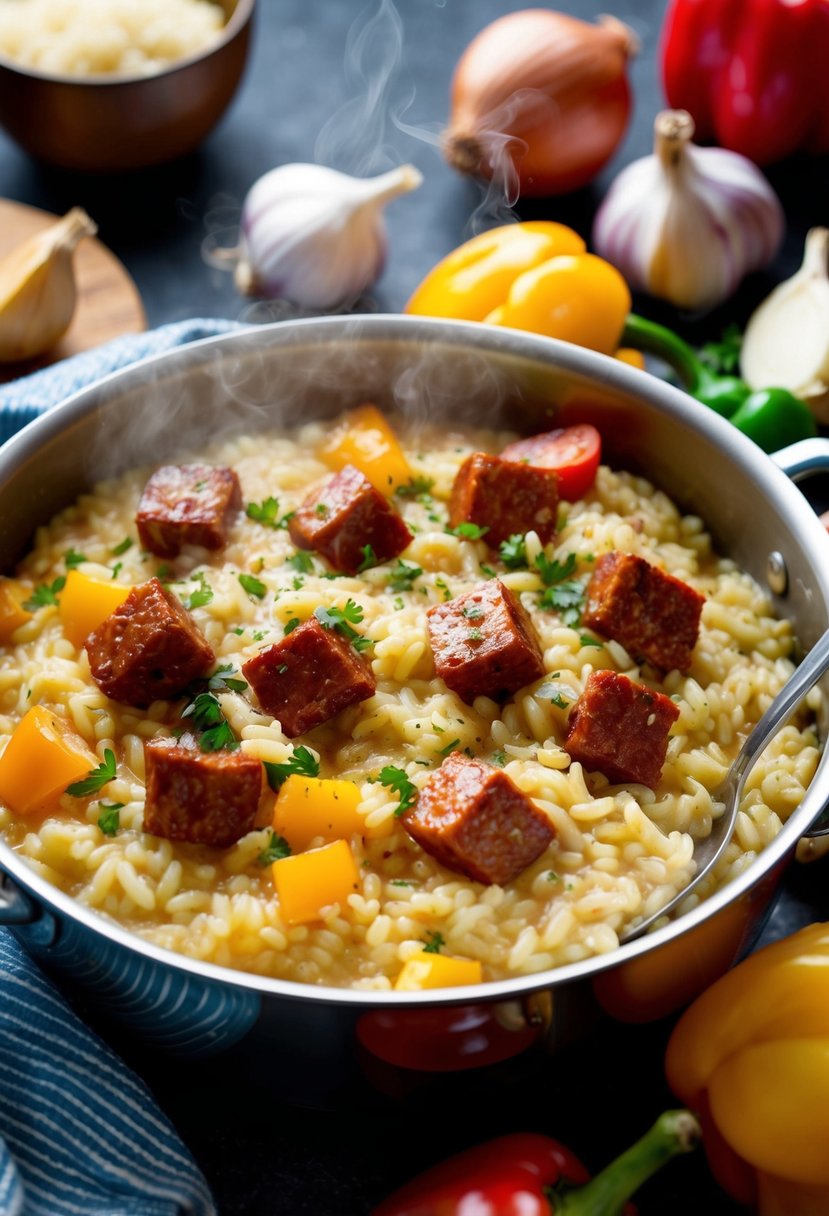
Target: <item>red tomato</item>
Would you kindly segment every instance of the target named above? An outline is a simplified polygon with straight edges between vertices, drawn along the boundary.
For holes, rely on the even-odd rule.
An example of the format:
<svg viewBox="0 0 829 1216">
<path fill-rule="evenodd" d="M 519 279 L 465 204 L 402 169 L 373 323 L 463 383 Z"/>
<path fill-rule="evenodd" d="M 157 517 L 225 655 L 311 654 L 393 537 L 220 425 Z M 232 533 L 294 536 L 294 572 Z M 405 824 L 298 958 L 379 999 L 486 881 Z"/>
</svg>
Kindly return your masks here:
<svg viewBox="0 0 829 1216">
<path fill-rule="evenodd" d="M 601 437 L 597 429 L 589 424 L 578 424 L 527 438 L 508 445 L 501 453 L 502 459 L 555 470 L 559 478 L 559 494 L 562 499 L 573 502 L 582 497 L 592 486 L 601 457 Z"/>
</svg>

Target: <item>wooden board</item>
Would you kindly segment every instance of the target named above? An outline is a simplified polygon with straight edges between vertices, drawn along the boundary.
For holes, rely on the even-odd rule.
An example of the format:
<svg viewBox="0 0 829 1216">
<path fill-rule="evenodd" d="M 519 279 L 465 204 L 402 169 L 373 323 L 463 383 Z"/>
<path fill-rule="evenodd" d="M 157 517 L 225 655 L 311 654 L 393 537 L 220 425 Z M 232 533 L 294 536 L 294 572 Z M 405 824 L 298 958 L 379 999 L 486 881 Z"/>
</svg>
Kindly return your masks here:
<svg viewBox="0 0 829 1216">
<path fill-rule="evenodd" d="M 146 328 L 146 318 L 138 290 L 122 263 L 96 238 L 84 238 L 75 251 L 74 262 L 78 292 L 77 306 L 70 328 L 56 346 L 36 360 L 13 364 L 0 364 L 0 384 L 127 333 L 140 332 Z M 16 246 L 54 223 L 58 217 L 25 205 L 0 199 L 0 258 Z"/>
</svg>

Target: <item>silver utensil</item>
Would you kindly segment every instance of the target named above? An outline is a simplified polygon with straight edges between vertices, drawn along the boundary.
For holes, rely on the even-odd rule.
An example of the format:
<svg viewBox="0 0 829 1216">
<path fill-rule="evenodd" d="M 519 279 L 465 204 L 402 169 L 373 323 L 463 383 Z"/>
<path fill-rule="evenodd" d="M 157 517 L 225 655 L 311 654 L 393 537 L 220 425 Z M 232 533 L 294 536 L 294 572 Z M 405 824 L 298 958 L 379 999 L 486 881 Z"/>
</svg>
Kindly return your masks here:
<svg viewBox="0 0 829 1216">
<path fill-rule="evenodd" d="M 620 935 L 620 942 L 628 942 L 641 936 L 656 922 L 667 916 L 697 887 L 716 864 L 732 838 L 745 783 L 749 774 L 778 729 L 786 722 L 805 696 L 829 669 L 829 630 L 813 647 L 747 737 L 726 778 L 714 797 L 716 801 L 725 803 L 725 812 L 714 822 L 710 835 L 695 844 L 694 859 L 698 868 L 688 884 L 657 911 L 646 917 Z"/>
</svg>

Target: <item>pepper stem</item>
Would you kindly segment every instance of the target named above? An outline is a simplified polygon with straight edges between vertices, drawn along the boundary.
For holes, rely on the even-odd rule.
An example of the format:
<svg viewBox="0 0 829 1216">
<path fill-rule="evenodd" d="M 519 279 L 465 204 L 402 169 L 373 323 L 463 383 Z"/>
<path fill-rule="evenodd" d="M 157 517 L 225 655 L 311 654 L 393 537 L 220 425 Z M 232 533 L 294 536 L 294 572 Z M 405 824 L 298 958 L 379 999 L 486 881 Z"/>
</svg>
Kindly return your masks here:
<svg viewBox="0 0 829 1216">
<path fill-rule="evenodd" d="M 632 347 L 660 358 L 674 370 L 689 393 L 694 394 L 711 379 L 711 374 L 690 346 L 668 328 L 631 313 L 627 318 L 620 345 Z"/>
<path fill-rule="evenodd" d="M 687 1110 L 664 1112 L 643 1137 L 585 1185 L 565 1192 L 559 1197 L 554 1195 L 552 1210 L 555 1216 L 619 1216 L 625 1203 L 645 1181 L 675 1155 L 691 1151 L 699 1141 L 701 1133 L 698 1122 Z"/>
</svg>

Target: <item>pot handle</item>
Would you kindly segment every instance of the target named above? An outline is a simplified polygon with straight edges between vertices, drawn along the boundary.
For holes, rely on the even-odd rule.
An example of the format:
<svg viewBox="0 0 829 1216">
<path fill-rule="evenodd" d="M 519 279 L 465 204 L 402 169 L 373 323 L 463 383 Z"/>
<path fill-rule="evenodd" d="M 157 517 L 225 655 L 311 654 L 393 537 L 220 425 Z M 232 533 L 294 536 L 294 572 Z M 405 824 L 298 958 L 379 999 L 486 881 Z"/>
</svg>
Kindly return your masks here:
<svg viewBox="0 0 829 1216">
<path fill-rule="evenodd" d="M 41 913 L 34 901 L 17 886 L 6 873 L 0 870 L 0 926 L 8 926 L 34 924 L 41 918 Z"/>
<path fill-rule="evenodd" d="M 813 475 L 829 471 L 829 439 L 817 437 L 799 441 L 772 454 L 771 458 L 793 482 L 797 483 Z"/>
</svg>

